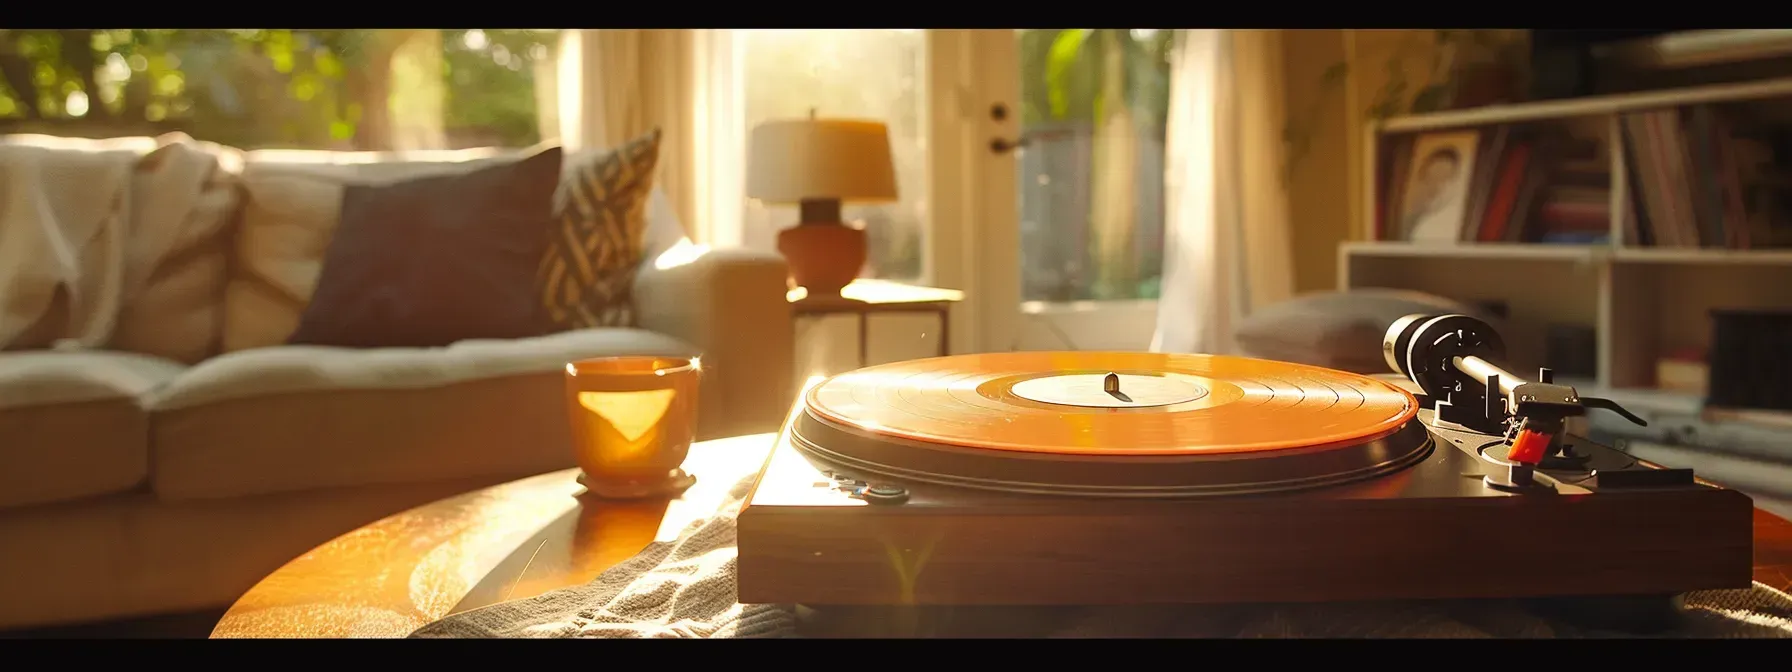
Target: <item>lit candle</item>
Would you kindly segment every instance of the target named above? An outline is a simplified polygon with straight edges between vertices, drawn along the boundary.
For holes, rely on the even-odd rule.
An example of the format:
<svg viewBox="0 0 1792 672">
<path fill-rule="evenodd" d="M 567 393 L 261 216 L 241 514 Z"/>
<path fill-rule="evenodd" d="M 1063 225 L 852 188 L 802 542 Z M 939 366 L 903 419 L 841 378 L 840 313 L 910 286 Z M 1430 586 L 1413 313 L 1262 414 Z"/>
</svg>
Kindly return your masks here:
<svg viewBox="0 0 1792 672">
<path fill-rule="evenodd" d="M 682 491 L 695 481 L 680 468 L 694 437 L 700 368 L 698 358 L 627 356 L 579 360 L 566 366 L 567 409 L 576 460 L 583 472 L 582 482 L 590 493 L 603 497 L 622 498 L 650 497 Z"/>
</svg>

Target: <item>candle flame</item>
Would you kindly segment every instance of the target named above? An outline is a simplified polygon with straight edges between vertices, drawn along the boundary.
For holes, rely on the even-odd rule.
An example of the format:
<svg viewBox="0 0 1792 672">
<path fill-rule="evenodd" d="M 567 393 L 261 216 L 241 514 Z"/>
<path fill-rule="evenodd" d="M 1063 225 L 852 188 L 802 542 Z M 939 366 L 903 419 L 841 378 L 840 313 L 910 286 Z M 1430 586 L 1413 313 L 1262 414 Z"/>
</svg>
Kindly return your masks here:
<svg viewBox="0 0 1792 672">
<path fill-rule="evenodd" d="M 675 390 L 666 389 L 626 392 L 579 392 L 578 397 L 580 405 L 607 421 L 629 443 L 635 442 L 656 426 L 666 414 L 675 395 Z"/>
</svg>

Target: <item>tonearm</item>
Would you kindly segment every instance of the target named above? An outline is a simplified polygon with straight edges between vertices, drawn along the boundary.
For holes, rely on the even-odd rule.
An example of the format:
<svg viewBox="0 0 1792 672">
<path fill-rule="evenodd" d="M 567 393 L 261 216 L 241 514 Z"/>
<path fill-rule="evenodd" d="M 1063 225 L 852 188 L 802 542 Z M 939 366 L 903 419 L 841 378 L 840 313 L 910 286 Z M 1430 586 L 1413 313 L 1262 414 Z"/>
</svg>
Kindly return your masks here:
<svg viewBox="0 0 1792 672">
<path fill-rule="evenodd" d="M 1486 322 L 1461 314 L 1430 315 L 1417 313 L 1394 321 L 1383 338 L 1384 357 L 1391 368 L 1413 380 L 1424 391 L 1424 403 L 1433 407 L 1432 423 L 1502 437 L 1510 445 L 1506 459 L 1512 467 L 1509 477 L 1489 480 L 1492 485 L 1520 488 L 1532 485 L 1533 469 L 1563 446 L 1560 440 L 1566 420 L 1595 408 L 1612 411 L 1641 426 L 1647 422 L 1608 399 L 1582 396 L 1573 387 L 1555 383 L 1550 369 L 1540 369 L 1534 382 L 1512 374 L 1493 362 L 1505 358 L 1504 341 Z"/>
</svg>

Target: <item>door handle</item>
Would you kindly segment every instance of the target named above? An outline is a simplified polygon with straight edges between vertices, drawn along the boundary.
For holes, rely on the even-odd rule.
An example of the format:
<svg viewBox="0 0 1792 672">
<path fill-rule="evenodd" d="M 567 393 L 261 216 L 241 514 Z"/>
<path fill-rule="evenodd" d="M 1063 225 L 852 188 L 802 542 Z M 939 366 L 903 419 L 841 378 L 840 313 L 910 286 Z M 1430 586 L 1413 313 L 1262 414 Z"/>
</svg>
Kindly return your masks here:
<svg viewBox="0 0 1792 672">
<path fill-rule="evenodd" d="M 1029 144 L 1029 138 L 1024 135 L 1012 141 L 1001 138 L 995 138 L 990 141 L 990 148 L 993 154 L 1002 154 L 1018 150 Z"/>
<path fill-rule="evenodd" d="M 1048 140 L 1070 138 L 1075 136 L 1075 131 L 1068 129 L 1054 129 L 1050 130 L 1040 130 L 1025 132 L 1019 137 L 1013 140 L 1009 140 L 1001 138 L 993 138 L 989 145 L 992 153 L 1001 154 L 1012 152 L 1023 148 L 1033 143 L 1034 140 Z"/>
<path fill-rule="evenodd" d="M 1002 154 L 1014 151 L 1019 149 L 1027 144 L 1027 138 L 1024 136 L 1015 140 L 1011 141 L 1000 138 L 991 139 L 990 146 L 992 153 Z M 992 120 L 999 122 L 1006 120 L 1008 116 L 1007 106 L 1000 101 L 991 105 L 989 115 Z"/>
</svg>

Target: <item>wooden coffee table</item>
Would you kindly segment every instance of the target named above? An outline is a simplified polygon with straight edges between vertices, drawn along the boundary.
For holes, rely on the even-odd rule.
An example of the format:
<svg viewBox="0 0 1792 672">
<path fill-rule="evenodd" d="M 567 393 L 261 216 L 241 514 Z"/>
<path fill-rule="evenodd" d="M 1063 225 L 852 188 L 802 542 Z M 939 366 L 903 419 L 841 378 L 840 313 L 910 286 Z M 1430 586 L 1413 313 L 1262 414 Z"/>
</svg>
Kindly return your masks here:
<svg viewBox="0 0 1792 672">
<path fill-rule="evenodd" d="M 329 541 L 270 574 L 238 599 L 213 630 L 212 638 L 335 637 L 397 638 L 449 614 L 590 581 L 604 570 L 629 558 L 656 539 L 670 540 L 689 523 L 714 513 L 732 485 L 761 468 L 776 434 L 760 434 L 694 443 L 683 468 L 698 479 L 680 498 L 621 502 L 582 497 L 577 468 L 553 472 L 473 491 L 396 514 Z"/>
<path fill-rule="evenodd" d="M 553 472 L 471 492 L 391 516 L 329 542 L 292 561 L 257 584 L 233 605 L 213 631 L 213 638 L 326 637 L 404 637 L 417 628 L 453 613 L 587 582 L 657 539 L 669 540 L 690 523 L 716 511 L 731 485 L 759 469 L 776 438 L 770 433 L 697 443 L 683 467 L 699 481 L 677 500 L 615 502 L 581 497 L 575 469 Z M 1792 589 L 1792 523 L 1758 508 L 1755 513 L 1754 579 L 1783 590 Z"/>
</svg>

